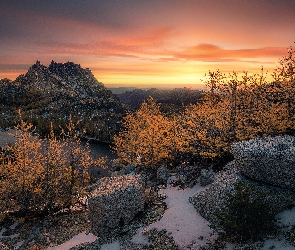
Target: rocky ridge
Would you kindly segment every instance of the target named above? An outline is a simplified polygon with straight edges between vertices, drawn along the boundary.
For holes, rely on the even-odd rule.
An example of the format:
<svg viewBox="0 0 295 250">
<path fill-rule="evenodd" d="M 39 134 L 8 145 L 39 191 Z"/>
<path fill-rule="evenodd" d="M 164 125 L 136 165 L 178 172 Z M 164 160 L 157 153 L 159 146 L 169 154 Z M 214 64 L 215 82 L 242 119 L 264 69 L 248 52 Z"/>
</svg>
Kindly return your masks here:
<svg viewBox="0 0 295 250">
<path fill-rule="evenodd" d="M 72 62 L 60 63 L 52 61 L 48 68 L 38 61 L 29 68 L 28 72 L 17 77 L 15 81 L 4 79 L 0 80 L 0 127 L 3 128 L 11 127 L 17 123 L 17 110 L 21 110 L 24 119 L 34 124 L 37 128 L 38 132 L 42 135 L 48 131 L 50 122 L 57 128 L 60 126 L 64 127 L 71 115 L 73 121 L 80 123 L 78 129 L 82 131 L 86 128 L 86 137 L 93 138 L 102 141 L 109 141 L 112 136 L 119 128 L 120 121 L 124 112 L 121 101 L 114 95 L 100 82 L 99 83 L 89 69 L 84 69 L 78 64 Z"/>
<path fill-rule="evenodd" d="M 252 187 L 253 189 L 250 193 L 250 198 L 255 199 L 260 196 L 262 200 L 267 206 L 268 212 L 274 216 L 283 211 L 295 207 L 294 177 L 294 144 L 295 138 L 292 136 L 277 136 L 238 142 L 232 145 L 232 150 L 235 160 L 227 164 L 224 170 L 216 174 L 213 182 L 204 190 L 190 197 L 190 201 L 200 215 L 214 225 L 218 225 L 219 221 L 217 214 L 221 212 L 225 212 L 229 214 L 228 196 L 237 193 L 237 184 L 242 184 L 245 188 Z M 289 237 L 287 240 L 294 245 L 293 228 L 284 234 Z"/>
</svg>

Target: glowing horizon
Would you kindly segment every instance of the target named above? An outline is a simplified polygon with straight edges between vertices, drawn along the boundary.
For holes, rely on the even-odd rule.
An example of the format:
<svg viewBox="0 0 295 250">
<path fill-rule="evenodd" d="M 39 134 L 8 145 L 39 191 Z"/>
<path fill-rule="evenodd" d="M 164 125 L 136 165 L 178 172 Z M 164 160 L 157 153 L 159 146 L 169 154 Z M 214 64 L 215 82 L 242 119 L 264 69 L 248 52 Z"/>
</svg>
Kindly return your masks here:
<svg viewBox="0 0 295 250">
<path fill-rule="evenodd" d="M 71 61 L 91 70 L 95 77 L 106 86 L 148 86 L 152 87 L 165 86 L 193 87 L 202 84 L 201 80 L 209 70 L 214 71 L 218 69 L 224 73 L 248 71 L 250 73 L 259 73 L 262 66 L 269 72 L 268 79 L 271 80 L 271 74 L 278 64 L 278 60 L 287 54 L 287 48 L 293 44 L 295 38 L 289 35 L 294 33 L 293 16 L 295 9 L 295 2 L 291 0 L 280 2 L 259 1 L 251 0 L 246 2 L 229 0 L 222 1 L 214 0 L 210 1 L 192 0 L 181 1 L 173 0 L 151 0 L 147 2 L 131 0 L 120 1 L 114 0 L 89 2 L 85 4 L 77 0 L 54 1 L 49 3 L 35 0 L 27 3 L 11 0 L 1 6 L 0 11 L 0 19 L 2 26 L 0 30 L 0 79 L 7 78 L 14 80 L 18 75 L 26 73 L 29 67 L 38 60 L 46 66 L 53 60 L 57 62 L 64 62 Z"/>
</svg>

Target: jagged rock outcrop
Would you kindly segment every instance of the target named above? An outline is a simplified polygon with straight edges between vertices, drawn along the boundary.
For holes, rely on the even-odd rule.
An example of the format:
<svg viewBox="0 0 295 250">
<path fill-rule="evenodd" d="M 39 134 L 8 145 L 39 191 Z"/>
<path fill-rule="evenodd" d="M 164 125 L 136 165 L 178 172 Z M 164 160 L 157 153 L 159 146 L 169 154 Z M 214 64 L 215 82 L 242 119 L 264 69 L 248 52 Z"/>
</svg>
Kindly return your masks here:
<svg viewBox="0 0 295 250">
<path fill-rule="evenodd" d="M 212 223 L 216 223 L 218 221 L 215 214 L 216 211 L 227 211 L 227 205 L 226 201 L 228 194 L 234 194 L 235 190 L 235 185 L 238 183 L 248 184 L 255 187 L 256 192 L 265 194 L 265 201 L 269 203 L 271 211 L 271 213 L 276 214 L 290 207 L 291 206 L 295 206 L 295 193 L 289 190 L 284 189 L 256 182 L 248 179 L 244 177 L 235 165 L 233 161 L 225 167 L 225 170 L 217 174 L 212 184 L 206 189 L 198 193 L 189 199 L 192 204 L 193 204 L 197 211 L 203 217 Z"/>
<path fill-rule="evenodd" d="M 50 122 L 53 122 L 56 128 L 60 126 L 64 127 L 71 116 L 74 121 L 79 121 L 79 131 L 86 130 L 85 137 L 92 138 L 102 141 L 109 141 L 112 137 L 119 129 L 120 125 L 120 121 L 124 113 L 122 103 L 117 96 L 112 94 L 103 84 L 97 81 L 89 69 L 84 69 L 79 65 L 72 62 L 62 63 L 52 62 L 47 68 L 38 61 L 30 67 L 27 73 L 17 77 L 15 81 L 11 81 L 7 79 L 0 80 L 0 127 L 4 128 L 11 127 L 17 123 L 17 110 L 21 108 L 23 118 L 34 124 L 41 135 L 48 131 Z"/>
<path fill-rule="evenodd" d="M 204 169 L 202 169 L 200 175 L 200 184 L 202 187 L 206 186 L 210 184 L 214 181 L 214 174 L 212 170 Z"/>
<path fill-rule="evenodd" d="M 234 194 L 236 183 L 248 184 L 254 187 L 257 193 L 263 194 L 265 196 L 264 200 L 268 203 L 271 214 L 276 214 L 295 205 L 295 171 L 294 167 L 295 151 L 295 138 L 290 136 L 279 136 L 277 137 L 272 137 L 239 142 L 233 145 L 232 148 L 235 160 L 228 164 L 223 171 L 217 174 L 212 184 L 205 190 L 190 198 L 190 201 L 201 215 L 206 219 L 212 223 L 217 223 L 216 211 L 227 211 L 227 206 L 226 200 L 229 194 Z"/>
<path fill-rule="evenodd" d="M 91 232 L 97 236 L 101 236 L 116 228 L 126 225 L 133 219 L 135 215 L 144 210 L 144 204 L 145 200 L 144 187 L 142 182 L 140 176 L 119 176 L 115 177 L 106 177 L 101 179 L 95 184 L 87 188 L 90 198 L 88 199 L 89 217 L 91 224 Z"/>
<path fill-rule="evenodd" d="M 157 173 L 157 179 L 160 183 L 167 184 L 168 179 L 170 175 L 169 176 L 169 171 L 167 167 L 164 165 L 160 166 L 157 170 L 156 175 Z"/>
<path fill-rule="evenodd" d="M 291 190 L 295 192 L 295 136 L 277 136 L 275 137 L 270 137 L 239 142 L 232 145 L 232 150 L 236 164 L 243 175 L 254 180 L 266 183 L 272 185 Z"/>
</svg>

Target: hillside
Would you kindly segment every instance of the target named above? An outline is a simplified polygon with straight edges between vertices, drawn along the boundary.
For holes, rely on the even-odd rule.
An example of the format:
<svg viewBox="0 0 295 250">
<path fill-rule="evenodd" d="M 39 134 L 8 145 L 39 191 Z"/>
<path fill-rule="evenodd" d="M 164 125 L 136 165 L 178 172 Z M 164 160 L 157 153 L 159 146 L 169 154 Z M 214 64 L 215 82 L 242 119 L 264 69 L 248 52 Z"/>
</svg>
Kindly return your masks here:
<svg viewBox="0 0 295 250">
<path fill-rule="evenodd" d="M 194 104 L 200 100 L 203 95 L 202 91 L 198 90 L 194 90 L 187 88 L 176 88 L 172 90 L 161 90 L 154 88 L 146 90 L 140 89 L 135 89 L 131 91 L 126 91 L 123 93 L 117 95 L 120 99 L 123 102 L 130 105 L 134 108 L 139 108 L 142 102 L 150 96 L 158 103 L 162 103 L 163 109 L 166 106 L 170 106 L 180 107 L 184 105 Z"/>
<path fill-rule="evenodd" d="M 14 127 L 18 120 L 17 110 L 21 110 L 23 119 L 33 123 L 37 128 L 38 133 L 45 136 L 49 130 L 50 122 L 52 122 L 55 130 L 65 127 L 71 116 L 74 122 L 79 122 L 78 130 L 82 131 L 86 130 L 86 136 L 92 138 L 102 141 L 110 141 L 113 135 L 119 128 L 120 121 L 124 112 L 121 101 L 111 91 L 107 90 L 103 84 L 97 81 L 89 69 L 84 69 L 79 65 L 72 62 L 62 63 L 52 62 L 47 68 L 38 61 L 30 67 L 26 74 L 18 76 L 15 81 L 4 79 L 0 80 L 0 92 L 2 93 L 0 97 L 0 128 Z"/>
</svg>

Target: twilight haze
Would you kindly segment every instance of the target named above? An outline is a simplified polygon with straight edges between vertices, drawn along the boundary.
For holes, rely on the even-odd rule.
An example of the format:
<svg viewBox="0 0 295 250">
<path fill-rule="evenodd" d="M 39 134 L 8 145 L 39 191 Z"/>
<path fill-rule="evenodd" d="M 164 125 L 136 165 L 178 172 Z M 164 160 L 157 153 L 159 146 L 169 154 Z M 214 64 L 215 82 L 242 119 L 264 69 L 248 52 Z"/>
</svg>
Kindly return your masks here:
<svg viewBox="0 0 295 250">
<path fill-rule="evenodd" d="M 18 75 L 26 72 L 31 65 L 40 60 L 42 64 L 47 65 L 53 60 L 57 62 L 72 61 L 92 70 L 96 78 L 107 86 L 168 87 L 195 87 L 209 70 L 219 69 L 225 73 L 235 71 L 259 72 L 262 66 L 271 73 L 278 64 L 278 59 L 287 54 L 287 49 L 295 40 L 295 0 L 145 0 L 0 0 L 0 78 L 8 78 L 14 80 Z"/>
</svg>

